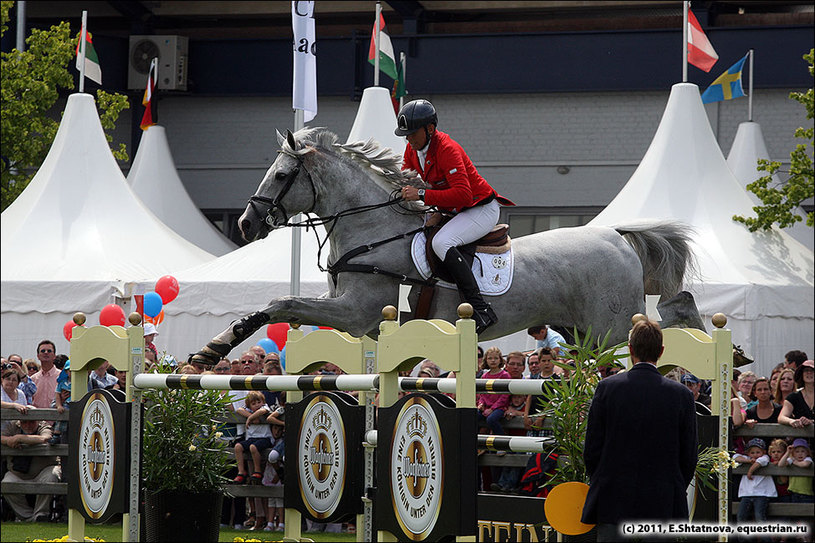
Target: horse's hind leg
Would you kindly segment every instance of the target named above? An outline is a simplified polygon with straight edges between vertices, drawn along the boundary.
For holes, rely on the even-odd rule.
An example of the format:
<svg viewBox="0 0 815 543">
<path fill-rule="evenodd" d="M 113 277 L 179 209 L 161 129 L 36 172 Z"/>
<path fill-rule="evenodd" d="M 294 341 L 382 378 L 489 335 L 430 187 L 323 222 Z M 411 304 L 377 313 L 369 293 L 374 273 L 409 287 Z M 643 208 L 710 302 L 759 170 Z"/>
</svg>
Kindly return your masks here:
<svg viewBox="0 0 815 543">
<path fill-rule="evenodd" d="M 269 315 L 262 311 L 258 311 L 231 323 L 229 327 L 219 334 L 197 353 L 190 355 L 189 362 L 200 363 L 211 366 L 217 364 L 220 359 L 226 357 L 234 348 L 245 340 L 265 324 L 269 322 Z"/>
</svg>

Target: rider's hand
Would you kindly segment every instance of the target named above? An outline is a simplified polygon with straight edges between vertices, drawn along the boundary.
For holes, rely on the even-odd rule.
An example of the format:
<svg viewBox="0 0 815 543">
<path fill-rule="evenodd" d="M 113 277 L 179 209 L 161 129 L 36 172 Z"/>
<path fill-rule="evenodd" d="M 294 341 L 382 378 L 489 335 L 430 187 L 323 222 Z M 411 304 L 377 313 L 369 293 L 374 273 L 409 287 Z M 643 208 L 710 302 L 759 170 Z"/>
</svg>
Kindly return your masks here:
<svg viewBox="0 0 815 543">
<path fill-rule="evenodd" d="M 403 186 L 401 193 L 403 199 L 407 201 L 417 201 L 420 199 L 418 193 L 418 188 L 411 186 Z"/>
</svg>

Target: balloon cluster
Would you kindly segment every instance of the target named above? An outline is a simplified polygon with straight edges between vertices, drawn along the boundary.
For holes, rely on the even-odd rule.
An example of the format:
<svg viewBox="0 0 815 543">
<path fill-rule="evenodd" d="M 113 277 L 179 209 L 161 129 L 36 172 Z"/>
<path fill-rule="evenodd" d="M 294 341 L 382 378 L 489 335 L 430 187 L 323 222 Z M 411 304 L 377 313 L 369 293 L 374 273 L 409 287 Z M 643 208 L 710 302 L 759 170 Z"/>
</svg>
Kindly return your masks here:
<svg viewBox="0 0 815 543">
<path fill-rule="evenodd" d="M 144 295 L 142 307 L 144 316 L 144 322 L 158 325 L 163 321 L 164 315 L 163 306 L 178 297 L 179 289 L 178 281 L 172 276 L 168 275 L 160 278 L 156 283 L 154 290 Z M 100 324 L 104 326 L 124 326 L 126 318 L 123 308 L 115 304 L 109 304 L 102 308 L 99 317 Z M 63 334 L 67 341 L 71 341 L 74 327 L 78 325 L 71 320 L 63 325 Z"/>
<path fill-rule="evenodd" d="M 178 295 L 180 289 L 178 282 L 173 276 L 168 275 L 160 278 L 156 283 L 154 291 L 146 293 L 143 298 L 143 311 L 145 319 L 145 323 L 152 323 L 156 325 L 160 324 L 164 318 L 163 306 L 174 300 Z"/>
</svg>

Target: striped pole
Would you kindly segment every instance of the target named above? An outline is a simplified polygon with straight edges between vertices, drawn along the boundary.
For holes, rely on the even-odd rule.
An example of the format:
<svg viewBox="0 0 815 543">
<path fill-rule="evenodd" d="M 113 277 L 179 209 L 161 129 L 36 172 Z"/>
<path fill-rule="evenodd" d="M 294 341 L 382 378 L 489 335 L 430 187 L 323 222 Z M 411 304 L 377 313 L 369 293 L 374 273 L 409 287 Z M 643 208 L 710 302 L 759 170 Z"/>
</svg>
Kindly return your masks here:
<svg viewBox="0 0 815 543">
<path fill-rule="evenodd" d="M 144 373 L 134 376 L 134 386 L 141 389 L 153 388 L 157 389 L 226 390 L 260 390 L 283 391 L 334 391 L 343 390 L 347 391 L 374 390 L 378 389 L 378 375 L 293 375 L 289 376 L 273 375 L 232 376 L 183 374 L 151 374 Z"/>
<path fill-rule="evenodd" d="M 486 449 L 492 451 L 502 451 L 524 453 L 545 453 L 547 448 L 552 447 L 556 443 L 554 437 L 501 436 L 478 434 L 477 445 L 479 449 Z M 365 442 L 371 446 L 376 447 L 378 443 L 378 430 L 371 430 L 365 433 Z"/>
<path fill-rule="evenodd" d="M 377 391 L 379 387 L 379 376 L 375 374 L 323 375 L 272 375 L 235 376 L 231 375 L 159 374 L 141 373 L 134 376 L 134 386 L 140 389 L 157 388 L 155 389 L 228 390 L 314 391 Z M 501 394 L 542 395 L 546 394 L 549 381 L 541 379 L 475 379 L 476 392 L 482 394 Z M 416 378 L 404 377 L 399 379 L 399 390 L 406 392 L 429 392 L 456 393 L 456 380 L 451 378 Z"/>
</svg>

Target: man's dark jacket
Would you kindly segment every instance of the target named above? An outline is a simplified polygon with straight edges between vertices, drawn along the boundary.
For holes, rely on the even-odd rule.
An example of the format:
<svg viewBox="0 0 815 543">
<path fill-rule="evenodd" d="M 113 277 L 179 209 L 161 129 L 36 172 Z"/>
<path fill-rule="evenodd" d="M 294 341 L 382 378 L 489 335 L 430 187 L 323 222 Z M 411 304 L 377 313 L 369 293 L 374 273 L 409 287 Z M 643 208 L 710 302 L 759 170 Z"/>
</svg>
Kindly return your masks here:
<svg viewBox="0 0 815 543">
<path fill-rule="evenodd" d="M 662 376 L 653 364 L 639 362 L 630 370 L 605 379 L 599 383 L 589 412 L 584 457 L 590 480 L 590 487 L 582 515 L 583 522 L 593 524 L 645 519 L 653 520 L 688 519 L 686 490 L 694 474 L 698 453 L 696 418 L 693 395 L 687 387 Z"/>
</svg>

